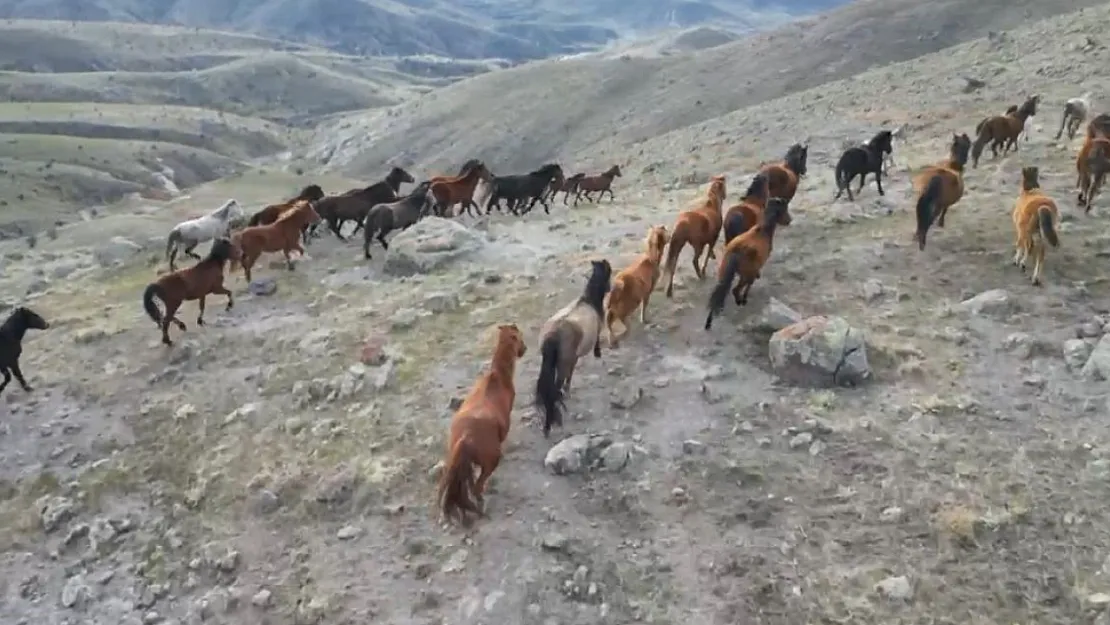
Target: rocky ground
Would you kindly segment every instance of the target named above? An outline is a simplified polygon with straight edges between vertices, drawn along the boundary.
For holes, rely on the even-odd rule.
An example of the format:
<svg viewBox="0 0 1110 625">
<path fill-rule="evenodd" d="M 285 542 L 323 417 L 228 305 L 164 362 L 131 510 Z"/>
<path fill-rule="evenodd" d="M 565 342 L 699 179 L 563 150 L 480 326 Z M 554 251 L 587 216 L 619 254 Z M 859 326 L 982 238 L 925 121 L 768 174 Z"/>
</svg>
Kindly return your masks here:
<svg viewBox="0 0 1110 625">
<path fill-rule="evenodd" d="M 753 156 L 718 140 L 681 160 L 648 144 L 616 186 L 617 201 L 514 218 L 427 222 L 406 236 L 438 238 L 446 251 L 419 252 L 414 241 L 364 262 L 357 245 L 324 237 L 293 272 L 265 265 L 252 289 L 235 275 L 236 309 L 210 303 L 207 328 L 191 327 L 169 350 L 138 305 L 141 288 L 154 277 L 168 226 L 230 195 L 255 206 L 305 182 L 283 174 L 253 174 L 204 187 L 174 204 L 118 212 L 0 247 L 5 303 L 27 302 L 54 324 L 27 339 L 24 363 L 35 393 L 11 386 L 1 398 L 0 617 L 12 623 L 790 623 L 1106 623 L 1110 597 L 1107 390 L 1110 357 L 1106 198 L 1090 216 L 1075 210 L 1070 159 L 1079 142 L 1052 141 L 1058 107 L 1072 87 L 1044 63 L 1036 85 L 1046 106 L 1019 153 L 968 173 L 968 193 L 922 253 L 916 249 L 907 168 L 943 158 L 949 137 L 1019 96 L 1000 94 L 997 104 L 919 112 L 882 199 L 871 185 L 856 202 L 834 201 L 830 169 L 842 142 L 905 113 L 895 107 L 817 128 L 788 127 L 774 107 L 752 109 L 717 126 L 758 138 Z M 441 526 L 431 506 L 451 406 L 488 362 L 492 325 L 516 321 L 533 343 L 542 321 L 581 291 L 590 258 L 605 256 L 618 266 L 634 258 L 648 225 L 666 223 L 722 169 L 734 200 L 759 160 L 779 155 L 799 131 L 812 133 L 810 170 L 747 310 L 730 305 L 710 333 L 701 329 L 709 283 L 697 283 L 684 256 L 672 301 L 656 293 L 647 327 L 577 370 L 566 428 L 544 441 L 529 402 L 539 362 L 534 348 L 520 364 L 514 428 L 488 498 L 490 516 L 468 532 Z M 813 315 L 837 316 L 864 335 L 871 379 L 855 388 L 808 388 L 787 383 L 769 364 L 769 336 L 784 321 Z M 1039 164 L 1045 188 L 1062 204 L 1061 249 L 1049 252 L 1045 287 L 1037 288 L 1013 265 L 1009 214 L 1024 163 Z M 854 95 L 842 90 L 820 104 L 834 110 Z M 355 183 L 326 178 L 328 191 Z M 686 141 L 711 131 L 692 127 Z"/>
</svg>

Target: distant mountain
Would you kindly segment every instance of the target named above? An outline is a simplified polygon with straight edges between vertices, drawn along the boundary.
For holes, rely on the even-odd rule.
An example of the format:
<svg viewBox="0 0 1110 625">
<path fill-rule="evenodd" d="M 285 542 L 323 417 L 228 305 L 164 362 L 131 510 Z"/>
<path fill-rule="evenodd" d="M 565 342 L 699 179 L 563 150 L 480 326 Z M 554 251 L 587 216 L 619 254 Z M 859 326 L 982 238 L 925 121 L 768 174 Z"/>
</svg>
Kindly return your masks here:
<svg viewBox="0 0 1110 625">
<path fill-rule="evenodd" d="M 0 0 L 0 18 L 17 18 L 173 24 L 244 32 L 325 46 L 343 52 L 370 55 L 433 55 L 467 59 L 494 58 L 522 61 L 591 50 L 619 38 L 665 28 L 707 25 L 739 32 L 768 29 L 793 17 L 803 16 L 845 3 L 840 0 L 780 0 L 770 5 L 756 0 L 271 0 Z"/>
</svg>

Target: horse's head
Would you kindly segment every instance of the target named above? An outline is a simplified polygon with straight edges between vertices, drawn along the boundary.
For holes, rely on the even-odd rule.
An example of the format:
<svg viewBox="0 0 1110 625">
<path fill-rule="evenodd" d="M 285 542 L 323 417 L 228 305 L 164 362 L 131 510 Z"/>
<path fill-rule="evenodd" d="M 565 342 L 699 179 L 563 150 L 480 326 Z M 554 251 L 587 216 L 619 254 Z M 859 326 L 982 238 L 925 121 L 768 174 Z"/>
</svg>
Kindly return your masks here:
<svg viewBox="0 0 1110 625">
<path fill-rule="evenodd" d="M 878 149 L 880 153 L 890 154 L 893 150 L 892 148 L 893 132 L 889 130 L 882 130 L 873 137 L 869 143 L 872 146 Z"/>
<path fill-rule="evenodd" d="M 476 171 L 479 179 L 483 181 L 488 183 L 492 182 L 493 175 L 490 170 L 486 167 L 484 163 L 479 162 L 475 167 L 473 171 Z"/>
<path fill-rule="evenodd" d="M 536 173 L 547 178 L 558 180 L 563 178 L 563 174 L 561 166 L 556 163 L 549 163 L 538 169 Z"/>
<path fill-rule="evenodd" d="M 209 260 L 221 263 L 238 260 L 241 255 L 241 249 L 228 237 L 221 237 L 214 240 L 208 256 Z"/>
<path fill-rule="evenodd" d="M 765 211 L 765 218 L 764 223 L 785 226 L 789 226 L 792 221 L 792 217 L 789 211 L 789 201 L 783 198 L 777 197 L 768 199 Z"/>
<path fill-rule="evenodd" d="M 606 171 L 605 175 L 612 177 L 621 177 L 622 173 L 619 165 L 614 164 L 610 169 Z"/>
<path fill-rule="evenodd" d="M 31 329 L 44 330 L 49 328 L 48 322 L 38 314 L 26 307 L 21 307 L 16 308 L 10 316 L 7 323 L 14 323 L 26 329 Z"/>
<path fill-rule="evenodd" d="M 807 166 L 808 144 L 794 143 L 788 150 L 784 159 L 785 163 L 793 172 L 799 176 L 805 176 L 807 173 Z"/>
<path fill-rule="evenodd" d="M 612 269 L 610 264 L 607 259 L 591 260 L 591 273 L 589 280 L 589 285 L 604 285 L 604 292 L 608 292 L 610 287 L 610 281 L 612 273 Z"/>
<path fill-rule="evenodd" d="M 1022 168 L 1022 178 L 1021 187 L 1023 191 L 1029 191 L 1040 188 L 1039 181 L 1039 168 L 1035 166 L 1027 166 Z"/>
<path fill-rule="evenodd" d="M 524 356 L 527 352 L 527 348 L 522 333 L 516 324 L 503 324 L 498 326 L 498 341 L 499 345 L 513 345 L 516 355 L 518 359 Z"/>
<path fill-rule="evenodd" d="M 481 164 L 480 160 L 472 158 L 466 161 L 461 167 L 458 175 L 463 176 L 467 175 L 472 169 Z"/>
<path fill-rule="evenodd" d="M 965 132 L 958 135 L 954 133 L 951 148 L 951 155 L 954 160 L 962 165 L 967 162 L 972 143 L 969 137 Z"/>
<path fill-rule="evenodd" d="M 669 241 L 669 234 L 665 226 L 657 225 L 649 228 L 645 241 L 646 246 L 649 253 L 653 252 L 661 255 L 665 247 Z"/>
<path fill-rule="evenodd" d="M 726 196 L 727 191 L 726 186 L 726 176 L 724 174 L 711 176 L 708 193 L 723 201 Z"/>
<path fill-rule="evenodd" d="M 298 196 L 298 199 L 304 199 L 312 201 L 317 201 L 326 196 L 320 185 L 316 184 L 312 184 L 305 187 Z"/>
<path fill-rule="evenodd" d="M 1021 106 L 1018 113 L 1024 112 L 1026 116 L 1031 117 L 1036 115 L 1036 108 L 1040 99 L 1040 95 L 1033 95 L 1026 100 Z"/>
<path fill-rule="evenodd" d="M 387 177 L 388 180 L 395 189 L 402 183 L 414 183 L 415 179 L 413 176 L 401 167 L 393 167 Z"/>
</svg>

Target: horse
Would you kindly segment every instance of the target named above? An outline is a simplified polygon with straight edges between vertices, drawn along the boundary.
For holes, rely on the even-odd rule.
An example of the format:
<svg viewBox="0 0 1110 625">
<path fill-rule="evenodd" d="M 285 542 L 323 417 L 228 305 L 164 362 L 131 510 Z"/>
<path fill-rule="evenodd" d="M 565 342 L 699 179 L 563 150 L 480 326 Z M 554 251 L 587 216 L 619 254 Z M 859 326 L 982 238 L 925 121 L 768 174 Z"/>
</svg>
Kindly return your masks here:
<svg viewBox="0 0 1110 625">
<path fill-rule="evenodd" d="M 964 133 L 959 135 L 953 134 L 949 158 L 939 164 L 927 167 L 915 177 L 913 186 L 917 195 L 916 206 L 917 229 L 915 235 L 920 251 L 925 249 L 927 232 L 934 222 L 940 228 L 944 227 L 946 214 L 949 208 L 961 199 L 964 189 L 963 176 L 972 144 L 968 134 Z"/>
<path fill-rule="evenodd" d="M 604 299 L 609 291 L 612 272 L 609 262 L 603 259 L 591 261 L 591 272 L 582 295 L 552 315 L 542 326 L 540 336 L 541 366 L 535 389 L 534 403 L 544 414 L 543 435 L 547 438 L 553 425 L 563 426 L 561 408 L 578 360 L 591 351 L 596 359 L 601 357 L 600 338 L 604 316 Z"/>
<path fill-rule="evenodd" d="M 739 203 L 729 208 L 725 214 L 723 222 L 725 245 L 737 236 L 757 225 L 762 217 L 769 194 L 769 187 L 766 174 L 757 173 L 753 178 L 747 190 Z"/>
<path fill-rule="evenodd" d="M 428 189 L 431 185 L 430 181 L 423 181 L 413 189 L 411 193 L 403 199 L 389 203 L 375 205 L 367 214 L 365 219 L 363 247 L 365 259 L 371 259 L 370 246 L 375 234 L 383 249 L 389 249 L 384 237 L 394 230 L 404 230 L 417 222 L 426 213 L 427 197 Z"/>
<path fill-rule="evenodd" d="M 269 205 L 252 215 L 248 222 L 248 226 L 267 225 L 276 221 L 281 214 L 292 207 L 294 203 L 300 200 L 306 200 L 315 202 L 325 197 L 325 195 L 321 187 L 316 184 L 311 184 L 302 189 L 298 195 L 282 203 Z"/>
<path fill-rule="evenodd" d="M 1006 155 L 1011 149 L 1018 150 L 1017 138 L 1024 131 L 1027 120 L 1036 115 L 1036 107 L 1039 101 L 1039 95 L 1033 95 L 1014 111 L 1006 114 L 985 119 L 978 124 L 976 128 L 977 136 L 971 150 L 973 168 L 977 168 L 978 162 L 985 146 L 989 141 L 993 159 L 999 156 L 998 150 L 1002 147 L 1002 153 Z"/>
<path fill-rule="evenodd" d="M 549 202 L 554 200 L 558 192 L 564 192 L 563 204 L 567 205 L 569 194 L 573 192 L 577 193 L 579 183 L 587 175 L 584 173 L 577 173 L 567 178 L 561 179 L 557 178 L 553 180 L 549 187 L 546 198 Z"/>
<path fill-rule="evenodd" d="M 498 325 L 498 338 L 489 370 L 480 376 L 451 419 L 446 456 L 438 487 L 438 500 L 444 519 L 456 519 L 465 525 L 469 524 L 467 512 L 485 516 L 484 494 L 488 480 L 499 464 L 502 456 L 501 447 L 506 439 L 511 425 L 511 412 L 516 394 L 514 380 L 516 363 L 527 351 L 522 334 L 515 324 Z M 477 464 L 480 469 L 480 476 L 475 481 L 473 468 Z"/>
<path fill-rule="evenodd" d="M 692 209 L 681 212 L 673 227 L 668 249 L 664 272 L 667 277 L 666 297 L 671 298 L 673 294 L 673 281 L 678 258 L 685 246 L 689 244 L 694 249 L 693 266 L 698 279 L 703 279 L 709 259 L 715 258 L 714 247 L 722 229 L 723 221 L 721 210 L 726 194 L 726 181 L 724 175 L 717 175 L 712 177 L 706 194 L 691 202 Z M 699 268 L 698 261 L 702 253 L 707 247 L 709 252 Z"/>
<path fill-rule="evenodd" d="M 576 196 L 574 205 L 577 206 L 580 198 L 584 195 L 588 201 L 593 202 L 594 200 L 590 194 L 594 192 L 599 192 L 597 200 L 599 203 L 605 193 L 609 193 L 612 202 L 615 199 L 611 187 L 615 177 L 622 177 L 621 169 L 618 165 L 614 165 L 601 174 L 594 176 L 584 176 L 578 179 L 577 185 L 575 190 Z"/>
<path fill-rule="evenodd" d="M 1012 214 L 1016 237 L 1013 261 L 1024 272 L 1026 268 L 1026 262 L 1031 256 L 1035 262 L 1032 278 L 1032 285 L 1040 286 L 1045 254 L 1045 242 L 1055 248 L 1060 245 L 1056 230 L 1056 224 L 1059 220 L 1059 213 L 1056 203 L 1042 192 L 1039 183 L 1039 171 L 1037 167 L 1023 167 L 1021 189 Z"/>
<path fill-rule="evenodd" d="M 25 392 L 30 393 L 34 390 L 25 379 L 19 365 L 19 359 L 22 353 L 22 341 L 28 329 L 43 330 L 49 329 L 50 325 L 43 317 L 26 307 L 17 307 L 0 326 L 0 371 L 3 375 L 3 380 L 0 384 L 0 394 L 4 390 L 14 376 Z"/>
<path fill-rule="evenodd" d="M 299 240 L 302 231 L 306 226 L 319 221 L 320 217 L 311 202 L 301 199 L 288 211 L 284 213 L 271 225 L 248 227 L 233 234 L 232 241 L 240 251 L 239 258 L 247 282 L 251 281 L 251 268 L 263 252 L 283 252 L 288 270 L 295 270 L 290 252 L 295 251 L 304 256 L 304 250 Z M 234 271 L 233 264 L 230 271 Z"/>
<path fill-rule="evenodd" d="M 766 163 L 762 164 L 759 171 L 767 176 L 769 188 L 768 192 L 770 196 L 783 198 L 788 201 L 792 200 L 797 190 L 800 179 L 807 174 L 808 144 L 808 139 L 806 143 L 795 143 L 789 147 L 782 161 L 775 163 Z"/>
<path fill-rule="evenodd" d="M 481 210 L 472 198 L 479 180 L 491 183 L 493 176 L 487 167 L 481 161 L 473 160 L 464 165 L 465 173 L 451 177 L 432 177 L 428 193 L 434 202 L 435 215 L 444 216 L 448 213 L 448 209 L 457 203 L 463 203 L 463 209 L 468 215 L 472 215 L 471 208 L 475 211 Z"/>
<path fill-rule="evenodd" d="M 179 223 L 170 232 L 167 239 L 166 256 L 171 272 L 176 269 L 175 262 L 179 246 L 184 246 L 183 253 L 197 260 L 202 258 L 192 251 L 201 243 L 216 238 L 229 236 L 233 221 L 243 218 L 243 211 L 236 199 L 228 199 L 219 208 L 204 216 Z"/>
<path fill-rule="evenodd" d="M 491 185 L 492 189 L 486 207 L 486 215 L 490 214 L 495 204 L 500 211 L 500 198 L 508 200 L 510 212 L 516 215 L 524 215 L 533 208 L 537 201 L 541 203 L 546 214 L 550 214 L 549 205 L 542 197 L 551 182 L 557 178 L 562 178 L 562 170 L 559 164 L 551 163 L 543 166 L 536 170 L 524 175 L 496 176 L 492 179 Z M 531 200 L 526 207 L 524 202 Z"/>
<path fill-rule="evenodd" d="M 849 202 L 854 200 L 850 187 L 851 180 L 859 175 L 859 186 L 856 193 L 861 193 L 868 173 L 874 174 L 879 195 L 885 195 L 881 182 L 883 171 L 884 156 L 892 153 L 893 132 L 883 129 L 861 146 L 852 147 L 844 151 L 837 163 L 835 173 L 838 190 L 835 196 L 834 201 L 840 198 L 843 193 L 847 190 Z"/>
<path fill-rule="evenodd" d="M 1093 136 L 1087 136 L 1076 157 L 1076 165 L 1078 176 L 1076 185 L 1079 189 L 1078 205 L 1084 207 L 1086 215 L 1090 213 L 1094 197 L 1099 192 L 1107 174 L 1110 173 L 1110 139 L 1100 134 Z"/>
<path fill-rule="evenodd" d="M 1091 92 L 1086 92 L 1082 96 L 1068 99 L 1065 103 L 1064 110 L 1061 120 L 1060 126 L 1054 138 L 1059 140 L 1066 129 L 1069 140 L 1074 138 L 1080 126 L 1086 119 L 1089 112 Z"/>
<path fill-rule="evenodd" d="M 731 241 L 726 245 L 719 263 L 717 275 L 717 283 L 710 295 L 707 317 L 703 328 L 707 331 L 711 329 L 713 317 L 723 310 L 726 295 L 734 279 L 739 275 L 739 280 L 732 292 L 737 306 L 744 306 L 747 302 L 748 294 L 755 281 L 761 276 L 761 271 L 771 254 L 776 226 L 787 225 L 792 221 L 789 212 L 789 203 L 783 198 L 773 197 L 767 200 L 766 210 L 758 225 L 745 232 Z"/>
<path fill-rule="evenodd" d="M 232 292 L 224 286 L 224 269 L 227 262 L 236 260 L 239 250 L 229 238 L 218 238 L 214 242 L 208 256 L 192 266 L 163 275 L 145 288 L 142 297 L 143 306 L 147 314 L 161 330 L 163 345 L 172 346 L 168 331 L 170 324 L 174 323 L 184 332 L 187 326 L 175 316 L 184 301 L 198 300 L 199 309 L 196 325 L 204 326 L 205 298 L 209 295 L 227 295 L 226 310 L 230 311 L 234 304 Z M 161 300 L 165 308 L 164 314 L 159 311 L 155 299 Z"/>
<path fill-rule="evenodd" d="M 639 306 L 641 324 L 647 324 L 646 311 L 650 297 L 660 277 L 662 258 L 669 236 L 665 226 L 651 226 L 648 231 L 645 241 L 645 252 L 632 264 L 618 273 L 612 282 L 612 286 L 605 303 L 605 323 L 608 333 L 609 348 L 617 348 L 619 340 L 614 330 L 614 324 L 619 321 L 625 330 L 620 334 L 621 339 L 629 333 L 630 327 L 627 319 Z"/>
<path fill-rule="evenodd" d="M 347 221 L 353 221 L 357 224 L 351 235 L 355 234 L 362 228 L 367 213 L 374 205 L 397 201 L 400 184 L 416 182 L 413 176 L 400 167 L 394 167 L 384 179 L 363 189 L 352 189 L 341 195 L 326 197 L 316 203 L 316 209 L 322 220 L 327 222 L 329 229 L 342 241 L 347 241 L 340 232 Z M 317 225 L 312 225 L 308 230 L 310 235 L 315 233 Z"/>
</svg>

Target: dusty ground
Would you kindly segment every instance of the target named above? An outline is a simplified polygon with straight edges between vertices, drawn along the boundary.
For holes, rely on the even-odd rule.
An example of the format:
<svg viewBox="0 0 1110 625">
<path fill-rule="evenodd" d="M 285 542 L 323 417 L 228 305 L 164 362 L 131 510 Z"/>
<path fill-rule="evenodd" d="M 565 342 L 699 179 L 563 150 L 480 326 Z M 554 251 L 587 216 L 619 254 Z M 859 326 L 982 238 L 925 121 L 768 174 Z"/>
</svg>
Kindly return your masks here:
<svg viewBox="0 0 1110 625">
<path fill-rule="evenodd" d="M 31 623 L 225 622 L 230 623 L 878 623 L 1070 624 L 1093 621 L 1109 601 L 1107 382 L 1086 379 L 1065 362 L 1064 342 L 1079 336 L 1094 344 L 1110 320 L 1104 198 L 1090 217 L 1075 211 L 1070 160 L 1079 142 L 1051 141 L 1061 103 L 1088 70 L 1044 44 L 1027 46 L 1028 80 L 939 101 L 929 60 L 893 67 L 646 142 L 616 187 L 619 201 L 476 223 L 491 236 L 482 264 L 463 260 L 435 274 L 403 281 L 382 275 L 382 252 L 366 264 L 356 246 L 323 238 L 295 271 L 264 267 L 279 287 L 271 296 L 250 295 L 237 275 L 237 307 L 228 314 L 213 302 L 204 330 L 194 326 L 168 351 L 138 304 L 168 226 L 231 195 L 259 204 L 305 183 L 284 173 L 253 174 L 200 188 L 188 199 L 152 210 L 130 209 L 59 230 L 57 240 L 0 243 L 3 289 L 47 316 L 55 327 L 28 337 L 24 362 L 35 394 L 11 386 L 0 400 L 2 620 Z M 747 311 L 730 306 L 711 333 L 701 330 L 708 284 L 698 284 L 683 257 L 673 301 L 656 294 L 649 323 L 616 349 L 580 363 L 566 428 L 545 442 L 528 406 L 539 361 L 533 347 L 541 322 L 582 290 L 588 258 L 603 255 L 619 266 L 633 257 L 649 224 L 668 223 L 711 173 L 728 173 L 733 196 L 746 185 L 755 163 L 778 156 L 801 132 L 812 136 L 810 171 Z M 882 121 L 912 121 L 909 139 L 895 148 L 901 166 L 940 160 L 950 136 L 1032 90 L 1042 93 L 1045 108 L 1019 153 L 968 173 L 968 193 L 922 253 L 914 245 L 908 170 L 899 167 L 881 200 L 871 185 L 855 203 L 832 201 L 831 166 L 843 140 L 864 136 Z M 488 518 L 468 533 L 439 526 L 430 504 L 451 401 L 462 394 L 489 358 L 488 328 L 505 320 L 521 324 L 533 345 L 518 372 L 519 393 L 507 456 L 494 478 Z M 859 389 L 802 389 L 783 385 L 767 369 L 766 334 L 750 324 L 771 295 L 803 314 L 836 313 L 867 332 L 875 381 Z M 1045 288 L 1034 288 L 1012 264 L 1009 214 L 1023 163 L 1034 163 L 1065 214 L 1061 249 L 1050 251 Z M 544 454 L 561 436 L 603 431 L 637 450 L 622 471 L 555 476 L 543 467 Z M 963 311 L 957 302 L 989 289 L 1006 289 L 1006 303 L 978 313 Z M 786 128 L 784 113 L 818 106 L 835 116 Z M 366 340 L 385 341 L 385 365 L 356 365 Z M 880 79 L 891 85 L 889 102 L 853 119 Z M 970 48 L 988 72 L 1013 52 Z M 1105 49 L 1081 57 L 1085 63 L 1105 63 Z M 728 137 L 756 137 L 740 150 Z M 323 178 L 328 190 L 354 182 Z"/>
</svg>

